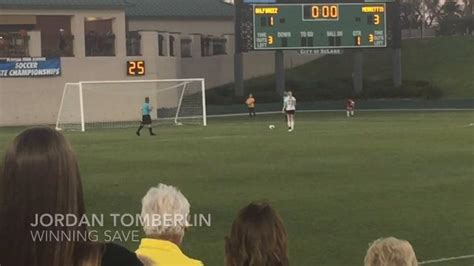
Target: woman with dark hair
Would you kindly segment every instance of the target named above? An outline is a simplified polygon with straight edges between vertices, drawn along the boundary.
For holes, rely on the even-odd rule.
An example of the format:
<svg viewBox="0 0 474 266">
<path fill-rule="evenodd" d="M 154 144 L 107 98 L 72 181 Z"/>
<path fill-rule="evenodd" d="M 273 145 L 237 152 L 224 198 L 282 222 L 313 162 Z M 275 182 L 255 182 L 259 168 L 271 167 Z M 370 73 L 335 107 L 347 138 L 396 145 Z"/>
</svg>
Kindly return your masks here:
<svg viewBox="0 0 474 266">
<path fill-rule="evenodd" d="M 87 235 L 87 229 L 85 224 L 69 225 L 55 223 L 51 225 L 36 225 L 37 216 L 46 214 L 52 217 L 62 217 L 72 215 L 79 219 L 85 215 L 85 211 L 81 181 L 77 160 L 72 148 L 63 135 L 49 128 L 33 128 L 24 131 L 16 137 L 8 149 L 0 169 L 0 266 L 54 266 L 141 265 L 135 254 L 117 245 L 96 243 L 78 236 Z M 34 233 L 44 231 L 56 232 L 58 236 L 76 236 L 75 240 L 54 239 L 40 240 L 33 237 Z"/>
<path fill-rule="evenodd" d="M 262 202 L 255 203 L 251 203 L 240 211 L 233 223 L 230 236 L 226 238 L 225 250 L 226 254 L 226 266 L 289 266 L 288 251 L 288 245 L 287 234 L 280 216 L 268 203 Z"/>
</svg>

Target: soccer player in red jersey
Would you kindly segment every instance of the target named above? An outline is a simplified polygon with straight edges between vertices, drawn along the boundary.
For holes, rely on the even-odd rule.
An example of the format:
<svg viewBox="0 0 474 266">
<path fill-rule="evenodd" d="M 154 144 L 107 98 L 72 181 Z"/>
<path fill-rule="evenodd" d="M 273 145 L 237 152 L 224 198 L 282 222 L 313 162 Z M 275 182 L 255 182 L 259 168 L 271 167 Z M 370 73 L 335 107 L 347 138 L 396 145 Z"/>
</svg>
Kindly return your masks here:
<svg viewBox="0 0 474 266">
<path fill-rule="evenodd" d="M 346 102 L 345 106 L 346 108 L 346 113 L 347 117 L 353 117 L 354 115 L 355 101 L 351 99 L 347 99 Z"/>
</svg>

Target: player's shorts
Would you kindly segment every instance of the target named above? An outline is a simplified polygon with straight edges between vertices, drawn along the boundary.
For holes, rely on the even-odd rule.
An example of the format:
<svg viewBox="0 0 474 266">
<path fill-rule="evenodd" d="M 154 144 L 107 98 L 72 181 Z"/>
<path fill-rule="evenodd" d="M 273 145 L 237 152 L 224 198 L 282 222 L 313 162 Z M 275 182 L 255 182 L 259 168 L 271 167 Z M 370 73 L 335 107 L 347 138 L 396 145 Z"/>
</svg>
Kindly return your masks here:
<svg viewBox="0 0 474 266">
<path fill-rule="evenodd" d="M 290 115 L 294 115 L 295 114 L 295 110 L 285 110 L 286 114 Z"/>
<path fill-rule="evenodd" d="M 151 116 L 149 115 L 143 115 L 142 118 L 142 124 L 147 125 L 151 124 L 152 123 Z"/>
</svg>

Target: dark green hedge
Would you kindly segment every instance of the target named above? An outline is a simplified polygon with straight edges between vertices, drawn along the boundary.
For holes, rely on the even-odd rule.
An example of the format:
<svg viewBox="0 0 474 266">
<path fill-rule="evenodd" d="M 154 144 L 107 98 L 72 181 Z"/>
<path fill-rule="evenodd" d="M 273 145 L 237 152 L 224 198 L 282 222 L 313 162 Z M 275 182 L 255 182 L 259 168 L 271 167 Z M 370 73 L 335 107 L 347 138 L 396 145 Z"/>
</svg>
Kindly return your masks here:
<svg viewBox="0 0 474 266">
<path fill-rule="evenodd" d="M 349 98 L 364 99 L 379 99 L 383 98 L 387 99 L 394 98 L 394 99 L 407 98 L 437 99 L 443 97 L 443 92 L 428 81 L 404 81 L 401 87 L 394 88 L 391 80 L 364 81 L 364 89 L 361 93 L 357 94 L 352 90 L 352 79 L 333 79 L 335 80 L 315 81 L 309 81 L 287 80 L 286 87 L 288 90 L 292 90 L 299 101 L 341 100 Z M 243 103 L 245 99 L 241 97 L 234 96 L 233 85 L 226 85 L 217 88 L 211 89 L 206 92 L 207 100 L 208 104 L 217 105 L 223 105 Z M 275 92 L 275 88 L 273 82 L 258 82 L 261 83 L 257 85 L 247 84 L 245 94 L 253 93 L 259 103 L 268 103 L 281 101 L 281 97 Z"/>
</svg>

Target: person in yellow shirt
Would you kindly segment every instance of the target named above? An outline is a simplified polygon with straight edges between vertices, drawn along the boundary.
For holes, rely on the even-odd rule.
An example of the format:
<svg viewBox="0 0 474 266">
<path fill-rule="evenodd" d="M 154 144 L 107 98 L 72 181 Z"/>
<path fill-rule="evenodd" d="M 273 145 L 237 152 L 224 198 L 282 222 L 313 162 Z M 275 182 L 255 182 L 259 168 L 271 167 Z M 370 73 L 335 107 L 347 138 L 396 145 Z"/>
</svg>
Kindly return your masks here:
<svg viewBox="0 0 474 266">
<path fill-rule="evenodd" d="M 249 94 L 249 95 L 245 103 L 247 105 L 250 118 L 251 116 L 255 117 L 256 115 L 255 109 L 256 103 L 256 101 L 254 97 L 253 98 L 253 94 Z"/>
<path fill-rule="evenodd" d="M 150 266 L 203 266 L 202 262 L 188 257 L 181 251 L 180 246 L 183 240 L 186 229 L 189 225 L 188 221 L 190 209 L 190 205 L 188 201 L 182 193 L 177 188 L 159 183 L 158 187 L 154 187 L 150 188 L 142 200 L 142 209 L 141 216 L 143 223 L 143 227 L 146 237 L 141 240 L 139 248 L 136 250 L 136 254 L 145 265 Z"/>
</svg>

